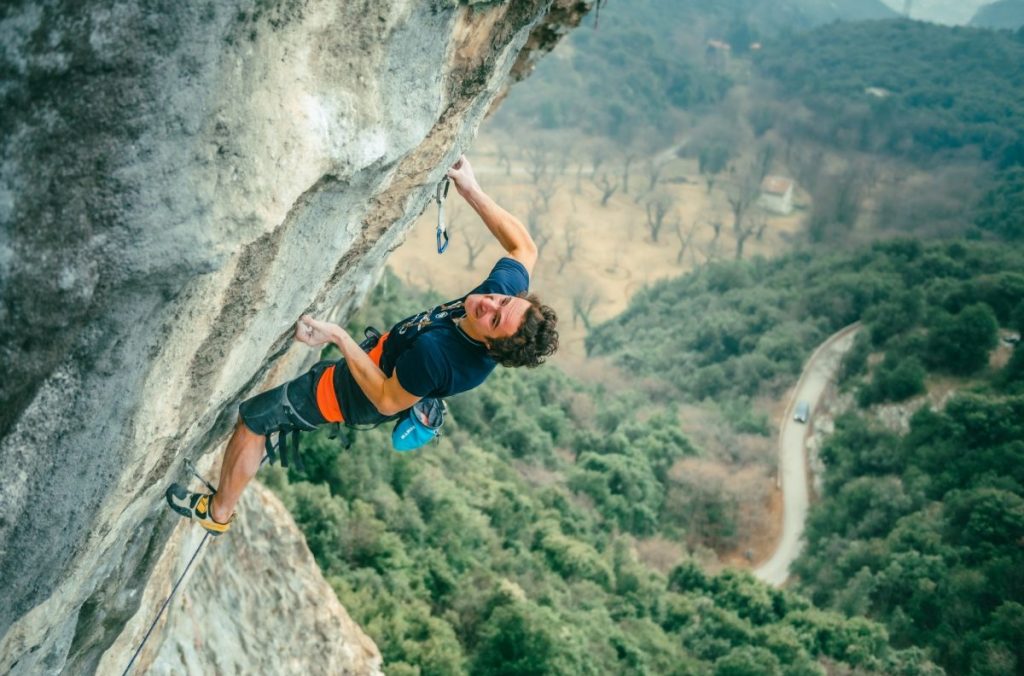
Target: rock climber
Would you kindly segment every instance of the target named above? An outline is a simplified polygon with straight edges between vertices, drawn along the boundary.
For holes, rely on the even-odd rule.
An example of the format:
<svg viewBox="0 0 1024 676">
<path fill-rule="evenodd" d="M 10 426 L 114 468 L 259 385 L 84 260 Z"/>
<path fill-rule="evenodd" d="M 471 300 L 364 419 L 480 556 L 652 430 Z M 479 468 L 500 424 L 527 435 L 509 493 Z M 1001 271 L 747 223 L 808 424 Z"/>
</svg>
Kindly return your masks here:
<svg viewBox="0 0 1024 676">
<path fill-rule="evenodd" d="M 558 348 L 557 319 L 555 312 L 527 290 L 539 250 L 524 225 L 482 190 L 469 161 L 463 155 L 446 174 L 507 253 L 494 266 L 487 278 L 468 294 L 397 322 L 367 353 L 341 326 L 303 315 L 296 327 L 295 339 L 315 349 L 332 342 L 341 352 L 342 360 L 321 363 L 294 380 L 242 402 L 239 418 L 226 448 L 215 493 L 185 492 L 167 496 L 175 511 L 192 518 L 213 535 L 228 531 L 235 516 L 235 504 L 262 463 L 267 435 L 286 429 L 311 430 L 328 423 L 377 424 L 411 408 L 423 397 L 440 398 L 464 392 L 481 384 L 498 364 L 508 367 L 537 367 Z"/>
</svg>

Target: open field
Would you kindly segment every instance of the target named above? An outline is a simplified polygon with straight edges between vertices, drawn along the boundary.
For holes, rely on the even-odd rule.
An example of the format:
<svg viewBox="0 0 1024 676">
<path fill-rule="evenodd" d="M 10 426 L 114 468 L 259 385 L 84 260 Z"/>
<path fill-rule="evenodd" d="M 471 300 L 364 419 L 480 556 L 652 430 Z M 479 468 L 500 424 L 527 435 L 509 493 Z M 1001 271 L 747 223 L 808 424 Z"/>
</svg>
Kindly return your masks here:
<svg viewBox="0 0 1024 676">
<path fill-rule="evenodd" d="M 584 356 L 585 323 L 573 311 L 574 304 L 593 307 L 588 319 L 593 323 L 604 321 L 625 310 L 630 297 L 647 284 L 686 273 L 711 258 L 734 258 L 736 242 L 732 232 L 732 216 L 724 194 L 717 184 L 710 196 L 693 160 L 672 159 L 665 168 L 654 192 L 648 192 L 649 179 L 640 160 L 632 164 L 629 195 L 617 190 L 603 207 L 601 191 L 590 177 L 590 166 L 585 166 L 577 183 L 577 166 L 571 163 L 563 172 L 533 184 L 526 159 L 513 159 L 510 167 L 499 164 L 498 154 L 486 142 L 470 157 L 483 188 L 521 220 L 527 223 L 532 204 L 540 204 L 536 221 L 547 240 L 534 236 L 543 247 L 531 288 L 560 313 L 562 346 L 554 361 L 574 373 Z M 479 282 L 502 252 L 473 213 L 452 188 L 444 210 L 452 241 L 446 254 L 438 255 L 435 248 L 436 207 L 430 203 L 403 245 L 392 254 L 391 265 L 401 279 L 417 287 L 435 289 L 446 296 L 460 296 Z M 787 249 L 787 242 L 799 231 L 801 212 L 785 217 L 768 217 L 762 238 L 749 237 L 743 256 L 772 255 Z M 646 202 L 655 192 L 665 195 L 672 204 L 656 242 L 647 225 Z M 540 190 L 554 188 L 548 208 L 544 209 Z M 722 223 L 720 238 L 715 242 L 712 222 Z M 621 182 L 621 165 L 609 168 L 617 175 L 610 180 Z M 480 249 L 473 266 L 469 266 L 471 248 Z M 567 250 L 575 240 L 575 249 L 570 258 Z"/>
</svg>

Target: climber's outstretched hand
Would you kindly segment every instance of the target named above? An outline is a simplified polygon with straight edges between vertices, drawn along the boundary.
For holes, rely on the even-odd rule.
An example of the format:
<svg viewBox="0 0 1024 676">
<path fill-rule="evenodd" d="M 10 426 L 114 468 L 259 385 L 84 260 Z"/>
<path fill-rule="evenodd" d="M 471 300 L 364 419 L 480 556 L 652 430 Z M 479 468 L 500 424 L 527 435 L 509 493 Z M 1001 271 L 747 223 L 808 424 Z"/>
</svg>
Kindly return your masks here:
<svg viewBox="0 0 1024 676">
<path fill-rule="evenodd" d="M 468 159 L 463 154 L 448 171 L 447 176 L 454 181 L 456 187 L 460 194 L 465 197 L 467 193 L 480 189 L 472 167 Z"/>
<path fill-rule="evenodd" d="M 340 328 L 338 325 L 331 323 L 318 320 L 309 315 L 304 315 L 300 319 L 296 326 L 295 339 L 312 347 L 320 347 L 332 341 L 332 337 Z"/>
</svg>

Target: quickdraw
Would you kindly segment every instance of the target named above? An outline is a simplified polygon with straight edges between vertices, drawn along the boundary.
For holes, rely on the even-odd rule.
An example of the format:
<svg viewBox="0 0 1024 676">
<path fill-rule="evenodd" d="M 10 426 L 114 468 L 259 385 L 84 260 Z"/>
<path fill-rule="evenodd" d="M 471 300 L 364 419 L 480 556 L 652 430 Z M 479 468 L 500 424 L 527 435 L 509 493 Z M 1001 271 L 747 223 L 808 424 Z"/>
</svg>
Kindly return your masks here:
<svg viewBox="0 0 1024 676">
<path fill-rule="evenodd" d="M 444 220 L 444 200 L 446 199 L 450 185 L 450 178 L 446 176 L 438 183 L 434 198 L 438 207 L 438 217 L 436 233 L 437 247 L 438 254 L 443 254 L 447 248 L 449 243 L 449 237 Z"/>
</svg>

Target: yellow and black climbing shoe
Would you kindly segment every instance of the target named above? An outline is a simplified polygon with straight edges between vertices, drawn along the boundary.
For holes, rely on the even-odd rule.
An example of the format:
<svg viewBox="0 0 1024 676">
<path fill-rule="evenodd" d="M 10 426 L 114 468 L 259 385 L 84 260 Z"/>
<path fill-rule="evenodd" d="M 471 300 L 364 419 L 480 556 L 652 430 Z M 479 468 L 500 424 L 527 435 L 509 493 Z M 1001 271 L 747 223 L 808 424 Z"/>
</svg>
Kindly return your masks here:
<svg viewBox="0 0 1024 676">
<path fill-rule="evenodd" d="M 228 531 L 235 517 L 234 512 L 227 523 L 221 523 L 214 520 L 211 514 L 211 506 L 213 495 L 205 493 L 191 493 L 184 486 L 175 483 L 170 486 L 165 493 L 165 497 L 170 508 L 181 516 L 195 520 L 212 535 L 216 536 Z"/>
</svg>

